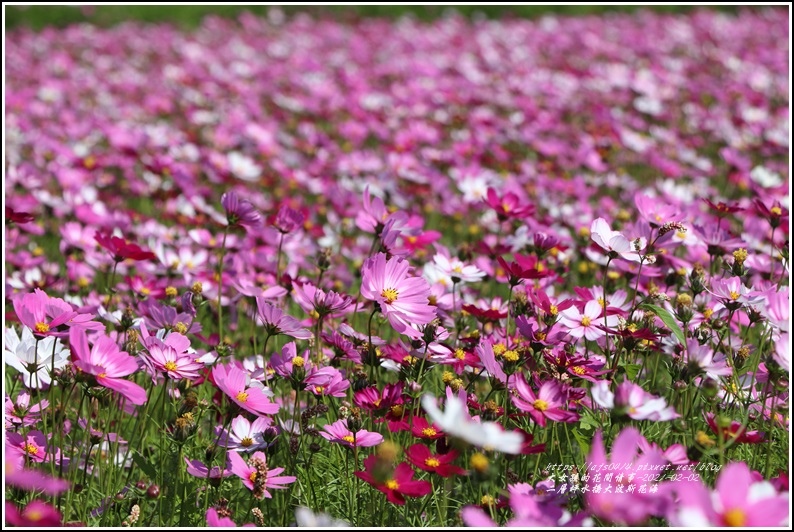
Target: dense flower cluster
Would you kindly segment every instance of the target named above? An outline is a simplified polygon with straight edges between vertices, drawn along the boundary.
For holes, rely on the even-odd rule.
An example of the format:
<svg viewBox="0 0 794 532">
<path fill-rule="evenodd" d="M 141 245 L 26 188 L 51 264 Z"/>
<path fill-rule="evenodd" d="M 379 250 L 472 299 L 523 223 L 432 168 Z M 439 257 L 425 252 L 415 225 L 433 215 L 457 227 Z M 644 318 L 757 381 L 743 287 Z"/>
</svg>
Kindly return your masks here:
<svg viewBox="0 0 794 532">
<path fill-rule="evenodd" d="M 413 19 L 334 22 L 296 16 L 209 18 L 195 31 L 128 24 L 105 30 L 83 25 L 42 32 L 11 30 L 6 38 L 6 400 L 7 524 L 41 526 L 61 524 L 175 526 L 287 525 L 294 514 L 299 524 L 375 525 L 570 526 L 594 525 L 779 526 L 787 524 L 789 370 L 789 30 L 785 10 L 752 10 L 734 16 L 705 11 L 688 14 L 480 21 L 451 17 L 427 24 Z"/>
</svg>

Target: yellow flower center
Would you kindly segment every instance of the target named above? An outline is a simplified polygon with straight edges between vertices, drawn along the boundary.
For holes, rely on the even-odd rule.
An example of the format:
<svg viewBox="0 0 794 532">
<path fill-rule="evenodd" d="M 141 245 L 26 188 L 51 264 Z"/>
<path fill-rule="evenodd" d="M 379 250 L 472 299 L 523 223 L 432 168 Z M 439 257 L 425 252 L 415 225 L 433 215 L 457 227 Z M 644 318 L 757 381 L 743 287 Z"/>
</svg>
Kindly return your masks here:
<svg viewBox="0 0 794 532">
<path fill-rule="evenodd" d="M 435 458 L 428 458 L 424 461 L 426 466 L 435 468 L 439 466 L 440 464 L 439 460 Z"/>
<path fill-rule="evenodd" d="M 505 345 L 501 343 L 498 343 L 493 345 L 493 351 L 495 355 L 495 356 L 499 356 L 503 354 L 507 349 Z"/>
<path fill-rule="evenodd" d="M 775 206 L 770 209 L 770 213 L 774 215 L 775 216 L 781 216 L 782 214 L 782 210 L 780 207 L 776 206 Z"/>
<path fill-rule="evenodd" d="M 77 280 L 77 284 L 79 288 L 84 288 L 88 287 L 90 283 L 89 279 L 83 276 L 80 276 Z"/>
<path fill-rule="evenodd" d="M 545 340 L 547 336 L 545 332 L 537 332 L 535 335 L 538 340 L 543 341 Z"/>
<path fill-rule="evenodd" d="M 591 322 L 591 318 L 587 316 L 583 316 L 581 320 L 581 325 L 585 327 L 586 327 L 590 326 Z"/>
<path fill-rule="evenodd" d="M 324 387 L 322 386 L 317 385 L 316 387 L 315 385 L 315 393 L 320 394 L 324 391 Z"/>
<path fill-rule="evenodd" d="M 383 297 L 386 304 L 391 304 L 398 299 L 398 291 L 393 288 L 386 288 L 381 293 L 381 297 Z"/>
<path fill-rule="evenodd" d="M 38 447 L 30 443 L 26 443 L 24 446 L 24 450 L 29 454 L 31 455 L 35 455 L 38 451 Z"/>
<path fill-rule="evenodd" d="M 711 309 L 707 309 L 703 311 L 703 316 L 706 320 L 710 319 L 713 314 L 714 311 Z"/>
<path fill-rule="evenodd" d="M 465 353 L 462 349 L 458 348 L 459 349 L 456 349 L 454 354 L 455 358 L 459 360 L 463 360 L 465 357 Z"/>
<path fill-rule="evenodd" d="M 170 286 L 165 289 L 165 293 L 167 297 L 176 297 L 178 293 L 177 289 L 174 287 Z"/>
<path fill-rule="evenodd" d="M 739 300 L 740 294 L 734 291 L 730 291 L 729 294 L 730 299 L 733 301 Z"/>
<path fill-rule="evenodd" d="M 431 438 L 437 436 L 437 433 L 438 434 L 436 430 L 430 427 L 429 427 L 422 430 L 422 435 L 425 437 Z"/>
<path fill-rule="evenodd" d="M 240 402 L 244 403 L 246 402 L 248 398 L 248 394 L 246 392 L 242 391 L 236 395 L 236 399 Z"/>
<path fill-rule="evenodd" d="M 542 399 L 538 399 L 533 402 L 533 404 L 534 408 L 542 412 L 547 410 L 548 408 L 548 403 Z"/>
<path fill-rule="evenodd" d="M 173 371 L 177 370 L 177 364 L 173 361 L 169 361 L 165 363 L 164 368 L 169 371 Z"/>
<path fill-rule="evenodd" d="M 241 440 L 240 445 L 242 445 L 244 447 L 248 447 L 252 445 L 254 443 L 252 438 L 248 437 L 245 437 Z"/>
<path fill-rule="evenodd" d="M 298 367 L 303 367 L 305 363 L 305 359 L 303 357 L 299 356 L 295 356 L 292 360 L 293 367 L 297 366 Z"/>
<path fill-rule="evenodd" d="M 388 489 L 392 490 L 396 490 L 400 487 L 399 486 L 398 482 L 392 479 L 386 481 L 385 485 Z"/>
<path fill-rule="evenodd" d="M 462 266 L 458 265 L 452 269 L 453 272 L 458 273 L 462 273 Z"/>
<path fill-rule="evenodd" d="M 45 333 L 49 331 L 50 327 L 47 323 L 37 322 L 34 328 L 36 332 L 41 333 Z"/>
<path fill-rule="evenodd" d="M 406 355 L 403 359 L 403 363 L 404 362 L 409 365 L 413 365 L 417 362 L 417 358 L 410 355 Z"/>
<path fill-rule="evenodd" d="M 470 464 L 473 469 L 480 472 L 484 472 L 489 466 L 489 461 L 487 457 L 481 453 L 478 452 L 473 454 L 470 459 Z"/>
<path fill-rule="evenodd" d="M 145 287 L 144 287 L 140 289 L 140 293 L 145 296 L 147 296 L 151 294 L 151 290 L 149 288 Z"/>
<path fill-rule="evenodd" d="M 747 517 L 743 510 L 735 508 L 728 511 L 724 514 L 723 519 L 727 527 L 744 527 L 747 520 Z"/>
<path fill-rule="evenodd" d="M 579 375 L 582 375 L 586 373 L 586 370 L 581 366 L 576 366 L 572 368 L 572 370 L 573 372 Z"/>
<path fill-rule="evenodd" d="M 394 405 L 390 408 L 391 414 L 397 417 L 401 417 L 403 414 L 403 406 L 398 404 Z"/>
<path fill-rule="evenodd" d="M 347 435 L 342 438 L 343 441 L 353 444 L 355 440 L 353 435 Z"/>
<path fill-rule="evenodd" d="M 516 351 L 512 350 L 507 350 L 503 355 L 505 361 L 510 362 L 517 362 L 520 358 L 518 353 Z"/>
<path fill-rule="evenodd" d="M 187 333 L 188 329 L 187 325 L 184 323 L 180 321 L 181 322 L 177 322 L 174 326 L 174 331 L 178 333 L 183 335 Z"/>
<path fill-rule="evenodd" d="M 106 378 L 107 376 L 108 375 L 104 372 L 101 373 L 96 376 L 99 378 Z"/>
<path fill-rule="evenodd" d="M 249 480 L 252 482 L 255 482 L 257 476 L 257 472 L 256 471 L 252 471 L 249 476 Z"/>
<path fill-rule="evenodd" d="M 558 313 L 558 308 L 557 306 L 552 304 L 549 309 L 549 313 L 554 316 L 556 316 Z"/>
</svg>

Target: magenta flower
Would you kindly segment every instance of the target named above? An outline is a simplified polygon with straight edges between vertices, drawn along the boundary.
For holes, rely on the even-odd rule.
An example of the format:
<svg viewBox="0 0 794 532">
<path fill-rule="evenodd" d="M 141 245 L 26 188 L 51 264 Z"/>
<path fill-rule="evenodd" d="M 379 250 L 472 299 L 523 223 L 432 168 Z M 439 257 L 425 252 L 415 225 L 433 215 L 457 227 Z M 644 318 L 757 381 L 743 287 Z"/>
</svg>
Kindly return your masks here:
<svg viewBox="0 0 794 532">
<path fill-rule="evenodd" d="M 264 325 L 268 335 L 284 334 L 299 339 L 307 339 L 312 337 L 312 333 L 307 329 L 302 327 L 297 319 L 285 314 L 281 309 L 270 304 L 262 297 L 256 297 L 257 309 L 257 316 L 260 322 Z"/>
<path fill-rule="evenodd" d="M 381 444 L 384 439 L 381 434 L 361 429 L 354 434 L 348 428 L 346 419 L 338 420 L 332 424 L 324 426 L 325 431 L 319 431 L 321 436 L 332 443 L 338 443 L 350 448 L 357 447 L 370 447 Z"/>
<path fill-rule="evenodd" d="M 248 489 L 253 491 L 253 496 L 258 499 L 265 498 L 272 498 L 272 495 L 268 492 L 268 488 L 273 489 L 286 489 L 285 484 L 289 484 L 296 481 L 296 477 L 292 476 L 277 476 L 286 469 L 282 467 L 269 469 L 267 466 L 265 453 L 259 451 L 255 452 L 247 462 L 241 457 L 239 453 L 230 451 L 228 454 L 228 459 L 231 464 L 231 469 L 232 473 L 241 478 L 243 483 Z"/>
<path fill-rule="evenodd" d="M 646 245 L 646 238 L 640 238 L 634 241 L 631 241 L 618 231 L 613 231 L 608 224 L 603 218 L 598 218 L 592 222 L 590 230 L 591 234 L 591 239 L 600 247 L 612 258 L 623 258 L 630 261 L 636 262 L 640 262 L 641 258 L 638 252 L 644 249 Z"/>
<path fill-rule="evenodd" d="M 45 399 L 34 405 L 30 405 L 30 394 L 25 391 L 21 391 L 14 402 L 10 397 L 6 394 L 5 405 L 5 425 L 6 429 L 10 429 L 35 425 L 41 417 L 42 411 L 48 407 L 49 401 Z"/>
<path fill-rule="evenodd" d="M 604 326 L 612 328 L 618 325 L 618 317 L 615 315 L 608 315 L 605 320 L 603 317 L 603 308 L 599 302 L 595 300 L 587 301 L 587 303 L 581 312 L 576 306 L 571 306 L 560 313 L 561 321 L 561 325 L 567 328 L 570 335 L 575 338 L 585 338 L 592 341 L 607 335 L 603 328 Z"/>
<path fill-rule="evenodd" d="M 135 243 L 131 243 L 122 238 L 98 232 L 97 230 L 94 237 L 97 243 L 108 251 L 109 251 L 114 261 L 118 263 L 128 259 L 136 261 L 147 260 L 152 260 L 157 258 L 156 254 L 142 248 Z"/>
<path fill-rule="evenodd" d="M 381 311 L 396 331 L 418 339 L 421 334 L 409 324 L 424 325 L 435 319 L 435 308 L 427 303 L 430 290 L 426 280 L 420 277 L 409 277 L 410 266 L 406 260 L 396 257 L 387 259 L 385 253 L 380 253 L 366 260 L 362 268 L 361 295 L 379 305 Z"/>
<path fill-rule="evenodd" d="M 232 364 L 218 364 L 212 368 L 212 377 L 218 387 L 235 403 L 241 408 L 258 416 L 262 416 L 276 414 L 279 410 L 279 405 L 270 401 L 261 388 L 247 385 L 247 376 L 245 371 Z"/>
<path fill-rule="evenodd" d="M 526 381 L 523 375 L 519 374 L 514 382 L 519 396 L 511 396 L 514 405 L 524 412 L 528 412 L 533 419 L 541 426 L 545 427 L 547 419 L 553 421 L 559 421 L 569 423 L 577 421 L 580 417 L 577 413 L 564 410 L 567 403 L 567 398 L 561 384 L 557 381 L 547 381 L 542 384 L 537 394 Z"/>
<path fill-rule="evenodd" d="M 4 478 L 7 486 L 12 486 L 27 491 L 32 491 L 37 490 L 42 492 L 47 495 L 56 495 L 67 490 L 70 484 L 65 480 L 52 477 L 36 469 L 25 468 L 27 450 L 21 448 L 17 445 L 10 443 L 7 438 L 5 446 L 4 458 L 5 466 L 5 474 Z"/>
<path fill-rule="evenodd" d="M 34 334 L 40 337 L 47 336 L 55 336 L 64 337 L 68 335 L 67 330 L 57 330 L 60 326 L 73 327 L 81 327 L 94 330 L 104 330 L 104 325 L 92 319 L 93 315 L 74 311 L 72 306 L 62 299 L 48 296 L 44 291 L 37 288 L 33 292 L 14 298 L 13 303 L 15 312 L 21 323 L 30 328 Z"/>
<path fill-rule="evenodd" d="M 484 201 L 489 206 L 495 210 L 499 219 L 503 221 L 512 218 L 522 218 L 534 213 L 534 206 L 527 204 L 522 204 L 518 196 L 512 192 L 508 192 L 500 197 L 494 188 L 489 187 L 487 191 L 487 195 Z"/>
<path fill-rule="evenodd" d="M 713 491 L 700 482 L 668 482 L 665 487 L 676 494 L 676 502 L 666 514 L 671 526 L 693 528 L 716 527 L 786 527 L 789 523 L 789 510 L 790 506 L 788 493 L 779 493 L 770 482 L 758 479 L 744 462 L 728 464 L 720 473 Z"/>
<path fill-rule="evenodd" d="M 410 423 L 411 427 L 411 432 L 414 437 L 427 440 L 437 440 L 445 436 L 444 432 L 434 423 L 429 423 L 424 417 L 413 416 Z"/>
<path fill-rule="evenodd" d="M 227 517 L 220 517 L 216 509 L 211 507 L 207 511 L 206 516 L 206 522 L 208 527 L 217 527 L 224 528 L 235 527 L 237 526 L 231 518 Z"/>
<path fill-rule="evenodd" d="M 282 234 L 290 233 L 301 227 L 305 221 L 305 217 L 302 213 L 291 208 L 285 205 L 282 205 L 275 217 L 273 224 Z"/>
<path fill-rule="evenodd" d="M 74 364 L 77 369 L 89 375 L 93 375 L 98 385 L 108 388 L 119 393 L 132 403 L 139 406 L 146 402 L 146 391 L 136 383 L 122 379 L 138 370 L 138 363 L 126 351 L 121 351 L 116 343 L 104 334 L 100 335 L 90 349 L 85 332 L 82 328 L 71 328 L 70 333 L 70 344 L 75 359 Z"/>
<path fill-rule="evenodd" d="M 198 460 L 190 460 L 186 457 L 183 458 L 186 464 L 186 472 L 192 476 L 202 479 L 214 479 L 218 480 L 231 475 L 231 465 L 228 458 L 223 470 L 218 466 L 214 466 L 210 469 L 202 462 Z"/>
<path fill-rule="evenodd" d="M 294 289 L 293 294 L 297 303 L 308 313 L 314 312 L 321 317 L 329 316 L 334 317 L 340 317 L 350 310 L 353 300 L 350 296 L 330 291 L 326 293 L 310 283 L 305 283 L 301 285 L 293 284 Z"/>
<path fill-rule="evenodd" d="M 745 287 L 740 277 L 733 277 L 726 279 L 714 279 L 712 282 L 711 293 L 717 297 L 729 310 L 736 310 L 743 305 L 759 305 L 765 301 L 764 296 L 758 295 L 754 295 L 751 290 Z"/>
<path fill-rule="evenodd" d="M 260 226 L 262 219 L 261 215 L 251 203 L 244 199 L 240 199 L 235 192 L 227 192 L 222 195 L 221 199 L 221 203 L 226 213 L 227 222 L 230 227 L 242 226 L 250 228 Z"/>
<path fill-rule="evenodd" d="M 404 462 L 397 465 L 391 477 L 385 480 L 376 477 L 374 474 L 379 458 L 375 455 L 370 455 L 364 462 L 365 471 L 356 471 L 354 474 L 371 485 L 376 489 L 386 494 L 387 500 L 397 505 L 401 505 L 405 504 L 405 496 L 414 497 L 421 497 L 430 493 L 432 489 L 430 482 L 413 480 L 414 472 L 408 464 Z"/>
<path fill-rule="evenodd" d="M 463 475 L 466 471 L 462 468 L 451 463 L 458 457 L 458 452 L 454 450 L 441 454 L 434 455 L 426 445 L 417 443 L 411 446 L 406 452 L 406 456 L 411 463 L 419 469 L 437 474 L 443 477 L 448 477 L 454 475 Z"/>
<path fill-rule="evenodd" d="M 610 381 L 600 381 L 592 386 L 593 402 L 600 406 L 614 411 L 619 415 L 625 415 L 632 419 L 639 420 L 666 421 L 681 417 L 675 411 L 673 407 L 667 405 L 666 400 L 662 397 L 657 397 L 645 391 L 642 387 L 629 381 L 624 381 L 618 386 L 614 395 L 610 390 Z"/>
<path fill-rule="evenodd" d="M 615 524 L 634 526 L 642 524 L 652 515 L 661 515 L 668 499 L 667 495 L 650 490 L 643 476 L 648 471 L 661 471 L 669 462 L 657 451 L 640 453 L 640 443 L 643 438 L 635 428 L 629 427 L 622 430 L 613 443 L 611 456 L 607 458 L 601 432 L 596 433 L 588 460 L 588 477 L 585 492 L 586 510 L 600 519 Z"/>
<path fill-rule="evenodd" d="M 148 353 L 141 353 L 142 360 L 151 368 L 153 376 L 159 371 L 174 380 L 188 379 L 192 380 L 199 378 L 199 371 L 205 367 L 203 363 L 197 361 L 195 353 L 190 351 L 190 340 L 185 336 L 176 332 L 170 332 L 162 339 L 149 335 L 144 322 L 140 324 L 141 340 Z"/>
<path fill-rule="evenodd" d="M 686 351 L 689 363 L 693 365 L 707 376 L 715 381 L 719 381 L 721 377 L 726 377 L 732 374 L 732 369 L 728 366 L 726 358 L 723 354 L 717 352 L 709 344 L 701 345 L 696 339 L 688 339 Z"/>
<path fill-rule="evenodd" d="M 49 460 L 50 454 L 47 439 L 41 431 L 31 431 L 24 435 L 13 432 L 6 432 L 6 442 L 7 446 L 13 447 L 33 462 L 42 462 Z M 56 458 L 59 458 L 59 452 L 56 448 Z"/>
<path fill-rule="evenodd" d="M 30 527 L 34 528 L 55 527 L 59 527 L 63 526 L 61 513 L 53 506 L 43 501 L 33 500 L 20 512 L 14 504 L 10 502 L 5 502 L 5 522 L 13 527 Z"/>
</svg>

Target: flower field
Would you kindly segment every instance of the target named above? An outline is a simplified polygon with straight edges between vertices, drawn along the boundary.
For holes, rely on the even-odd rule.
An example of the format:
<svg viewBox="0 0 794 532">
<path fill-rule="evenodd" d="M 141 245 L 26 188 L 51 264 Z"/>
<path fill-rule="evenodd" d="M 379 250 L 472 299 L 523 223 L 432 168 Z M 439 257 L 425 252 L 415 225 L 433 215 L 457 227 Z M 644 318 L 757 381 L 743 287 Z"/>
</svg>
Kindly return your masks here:
<svg viewBox="0 0 794 532">
<path fill-rule="evenodd" d="M 195 29 L 127 22 L 108 29 L 85 24 L 34 31 L 17 27 L 6 34 L 5 163 L 5 524 L 15 526 L 395 526 L 765 526 L 789 525 L 790 218 L 789 18 L 785 9 L 724 13 L 710 11 L 474 21 L 455 15 L 426 23 L 412 18 L 337 21 L 298 14 L 207 19 Z"/>
</svg>

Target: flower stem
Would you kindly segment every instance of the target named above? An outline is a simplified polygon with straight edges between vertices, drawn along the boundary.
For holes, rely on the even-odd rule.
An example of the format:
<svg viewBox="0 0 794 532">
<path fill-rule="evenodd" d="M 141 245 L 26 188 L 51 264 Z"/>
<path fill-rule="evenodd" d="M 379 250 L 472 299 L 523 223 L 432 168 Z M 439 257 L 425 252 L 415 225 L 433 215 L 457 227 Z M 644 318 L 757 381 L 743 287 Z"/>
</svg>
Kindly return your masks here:
<svg viewBox="0 0 794 532">
<path fill-rule="evenodd" d="M 218 267 L 218 294 L 217 298 L 218 314 L 218 326 L 219 342 L 223 342 L 223 328 L 222 307 L 221 303 L 223 284 L 223 278 L 224 260 L 226 252 L 226 244 L 228 232 L 228 226 L 225 226 Z"/>
</svg>

